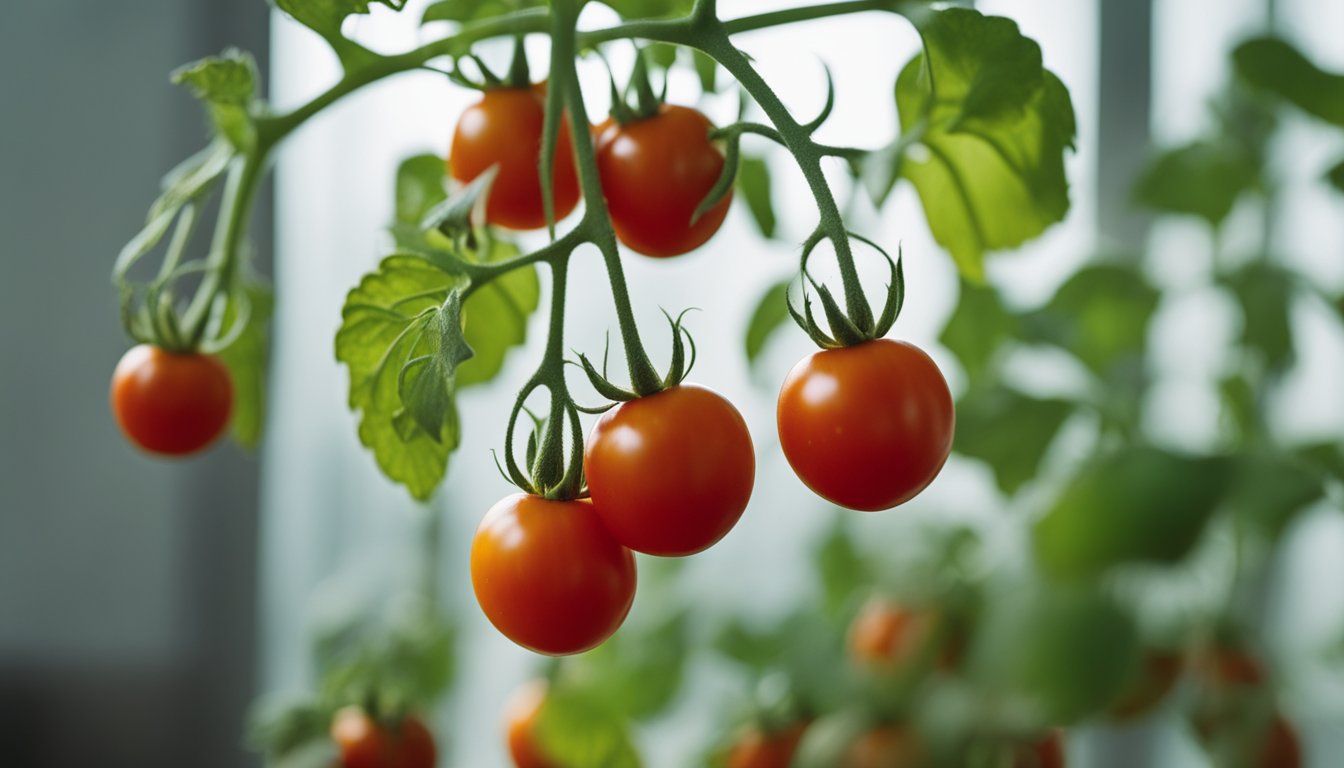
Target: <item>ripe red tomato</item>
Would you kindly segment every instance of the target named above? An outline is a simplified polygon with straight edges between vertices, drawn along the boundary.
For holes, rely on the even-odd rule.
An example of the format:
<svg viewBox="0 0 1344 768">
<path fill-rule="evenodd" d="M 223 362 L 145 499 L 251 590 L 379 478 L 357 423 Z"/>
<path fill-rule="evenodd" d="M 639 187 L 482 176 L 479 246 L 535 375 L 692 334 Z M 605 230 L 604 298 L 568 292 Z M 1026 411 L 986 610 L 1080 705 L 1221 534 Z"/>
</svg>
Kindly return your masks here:
<svg viewBox="0 0 1344 768">
<path fill-rule="evenodd" d="M 1162 650 L 1152 650 L 1145 654 L 1141 669 L 1135 679 L 1109 710 L 1110 717 L 1120 720 L 1130 720 L 1148 714 L 1162 701 L 1175 685 L 1183 667 L 1183 658 L 1181 654 Z"/>
<path fill-rule="evenodd" d="M 142 344 L 129 349 L 116 366 L 112 379 L 110 396 L 113 413 L 125 436 L 144 451 L 166 456 L 183 456 L 202 450 L 222 434 L 230 419 L 233 401 L 233 384 L 227 368 L 213 356 L 196 353 L 172 353 L 153 345 Z"/>
<path fill-rule="evenodd" d="M 728 754 L 726 768 L 789 768 L 808 724 L 799 722 L 777 731 L 767 731 L 759 727 L 753 727 L 745 731 L 733 745 Z"/>
<path fill-rule="evenodd" d="M 486 218 L 489 223 L 512 229 L 536 229 L 545 225 L 539 168 L 544 111 L 545 86 L 539 85 L 529 89 L 500 87 L 486 90 L 481 100 L 467 109 L 459 119 L 451 143 L 448 165 L 453 180 L 466 184 L 494 165 L 499 168 L 486 202 Z M 580 196 L 568 121 L 562 119 L 557 137 L 552 178 L 552 190 L 555 220 L 560 220 L 575 209 Z"/>
<path fill-rule="evenodd" d="M 507 705 L 505 713 L 506 738 L 510 755 L 516 768 L 561 768 L 556 764 L 550 761 L 543 756 L 535 739 L 534 730 L 538 715 L 545 701 L 547 687 L 544 681 L 535 680 L 526 684 L 516 692 Z"/>
<path fill-rule="evenodd" d="M 1258 755 L 1258 759 L 1252 768 L 1300 768 L 1302 761 L 1300 741 L 1293 727 L 1280 715 L 1276 714 L 1271 724 L 1263 746 Z"/>
<path fill-rule="evenodd" d="M 731 201 L 732 191 L 692 224 L 692 215 L 720 177 L 726 158 L 708 137 L 714 126 L 701 112 L 686 106 L 663 105 L 656 115 L 623 124 L 609 121 L 597 135 L 597 163 L 613 226 L 621 243 L 642 254 L 661 258 L 683 254 L 703 245 L 721 226 Z"/>
<path fill-rule="evenodd" d="M 604 414 L 592 431 L 585 453 L 585 471 L 593 506 L 614 538 L 635 551 L 662 556 L 681 556 L 699 552 L 719 541 L 737 522 L 751 497 L 755 467 L 753 447 L 744 419 L 730 402 L 710 389 L 694 385 L 682 385 L 622 404 Z"/>
<path fill-rule="evenodd" d="M 519 645 L 541 654 L 562 655 L 584 652 L 600 644 L 619 628 L 631 607 L 637 582 L 634 555 L 607 532 L 590 501 L 553 501 L 530 495 L 512 494 L 494 505 L 483 519 L 475 535 L 471 552 L 471 572 L 475 593 L 482 610 L 498 630 Z"/>
<path fill-rule="evenodd" d="M 819 351 L 800 361 L 787 376 L 779 395 L 777 417 L 781 446 L 795 472 L 815 493 L 840 506 L 866 511 L 886 510 L 912 499 L 936 477 L 948 457 L 952 444 L 955 418 L 952 397 L 938 367 L 922 350 L 908 343 L 881 339 L 850 347 Z"/>
<path fill-rule="evenodd" d="M 338 712 L 332 722 L 330 734 L 339 749 L 342 768 L 434 768 L 437 758 L 433 736 L 420 719 L 409 714 L 396 723 L 376 721 L 359 707 L 348 707 Z"/>
<path fill-rule="evenodd" d="M 848 640 L 850 656 L 861 665 L 875 671 L 896 671 L 915 661 L 924 644 L 930 642 L 937 628 L 938 617 L 929 611 L 909 610 L 886 598 L 874 597 L 866 602 L 850 625 Z M 938 659 L 939 667 L 951 667 L 955 659 L 950 648 L 944 648 Z"/>
<path fill-rule="evenodd" d="M 1065 756 L 1062 732 L 1058 730 L 1051 730 L 1037 741 L 1018 750 L 1012 768 L 1065 768 Z"/>
<path fill-rule="evenodd" d="M 882 726 L 868 731 L 852 744 L 843 757 L 842 768 L 921 768 L 926 765 L 924 753 L 917 738 L 911 731 L 895 726 Z"/>
</svg>

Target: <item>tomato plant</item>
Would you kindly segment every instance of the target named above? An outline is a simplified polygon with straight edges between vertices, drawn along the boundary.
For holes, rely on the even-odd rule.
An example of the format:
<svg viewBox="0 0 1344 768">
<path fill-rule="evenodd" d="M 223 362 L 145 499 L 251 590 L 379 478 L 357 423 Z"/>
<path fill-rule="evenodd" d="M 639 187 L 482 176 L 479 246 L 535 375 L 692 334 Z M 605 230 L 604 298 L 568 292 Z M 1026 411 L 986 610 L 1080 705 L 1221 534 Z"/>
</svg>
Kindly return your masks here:
<svg viewBox="0 0 1344 768">
<path fill-rule="evenodd" d="M 111 387 L 111 406 L 118 423 L 127 438 L 144 451 L 165 456 L 183 456 L 198 452 L 216 440 L 228 425 L 233 405 L 233 385 L 227 368 L 212 356 L 196 353 L 174 353 L 155 346 L 143 344 L 130 349 L 122 358 L 114 371 Z"/>
<path fill-rule="evenodd" d="M 780 442 L 788 461 L 806 485 L 820 496 L 839 505 L 865 511 L 885 510 L 909 501 L 935 479 L 951 451 L 955 418 L 951 394 L 938 368 L 922 350 L 904 342 L 877 340 L 851 347 L 819 351 L 802 360 L 788 375 L 780 392 L 777 413 Z"/>
<path fill-rule="evenodd" d="M 597 129 L 597 163 L 614 230 L 621 242 L 636 252 L 657 258 L 681 255 L 702 246 L 720 228 L 732 199 L 731 191 L 705 211 L 697 215 L 700 204 L 707 198 L 723 171 L 725 157 L 710 139 L 715 126 L 696 109 L 678 105 L 662 105 L 657 113 L 625 123 L 610 121 Z"/>
<path fill-rule="evenodd" d="M 473 541 L 471 552 L 472 583 L 483 612 L 500 631 L 516 643 L 542 654 L 557 655 L 579 653 L 599 645 L 620 627 L 630 609 L 635 594 L 636 576 L 633 554 L 609 534 L 589 501 L 552 501 L 524 494 L 514 494 L 498 502 L 484 517 Z"/>
<path fill-rule="evenodd" d="M 466 109 L 459 118 L 453 133 L 447 164 L 453 179 L 465 185 L 492 168 L 497 169 L 486 199 L 485 218 L 489 223 L 515 230 L 537 229 L 546 224 L 538 165 L 541 155 L 545 87 L 494 87 L 486 89 L 479 101 Z M 561 121 L 555 145 L 551 187 L 554 220 L 564 219 L 576 206 L 579 199 L 579 187 L 574 165 L 568 121 Z"/>
<path fill-rule="evenodd" d="M 338 711 L 331 725 L 331 738 L 339 747 L 341 768 L 435 768 L 437 755 L 433 736 L 420 719 L 413 715 L 406 715 L 394 721 L 377 721 L 360 707 L 350 707 Z"/>
<path fill-rule="evenodd" d="M 706 549 L 724 537 L 744 512 L 753 487 L 755 461 L 750 435 L 740 413 L 723 396 L 700 386 L 683 384 L 656 394 L 625 402 L 604 414 L 595 426 L 587 444 L 584 467 L 593 504 L 608 530 L 619 542 L 641 553 L 666 556 L 689 555 Z"/>
</svg>

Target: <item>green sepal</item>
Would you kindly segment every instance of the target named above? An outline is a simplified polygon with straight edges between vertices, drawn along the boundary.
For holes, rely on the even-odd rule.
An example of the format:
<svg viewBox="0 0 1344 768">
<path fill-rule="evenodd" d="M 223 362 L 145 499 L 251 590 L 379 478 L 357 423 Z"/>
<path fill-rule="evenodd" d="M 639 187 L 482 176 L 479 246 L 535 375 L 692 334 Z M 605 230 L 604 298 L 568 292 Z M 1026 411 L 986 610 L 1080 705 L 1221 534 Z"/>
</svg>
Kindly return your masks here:
<svg viewBox="0 0 1344 768">
<path fill-rule="evenodd" d="M 851 235 L 877 249 L 888 263 L 890 268 L 890 281 L 887 287 L 887 298 L 882 311 L 876 322 L 874 330 L 875 339 L 883 337 L 891 330 L 903 307 L 905 295 L 905 286 L 902 248 L 898 245 L 898 257 L 894 261 L 887 252 L 875 243 L 858 235 Z"/>
<path fill-rule="evenodd" d="M 816 118 L 802 126 L 810 135 L 820 128 L 832 113 L 835 103 L 835 89 L 833 75 L 830 68 L 823 63 L 827 87 L 826 100 L 821 111 Z"/>
<path fill-rule="evenodd" d="M 830 349 L 843 346 L 825 334 L 820 328 L 815 319 L 811 310 L 810 298 L 804 290 L 804 310 L 801 314 L 795 307 L 791 298 L 786 293 L 786 304 L 789 314 L 797 325 L 808 334 L 809 338 L 821 348 Z"/>
<path fill-rule="evenodd" d="M 853 346 L 868 340 L 858 326 L 849 318 L 826 286 L 813 279 L 810 274 L 804 272 L 804 277 L 813 287 L 820 299 L 830 328 L 836 339 L 843 346 Z"/>
</svg>

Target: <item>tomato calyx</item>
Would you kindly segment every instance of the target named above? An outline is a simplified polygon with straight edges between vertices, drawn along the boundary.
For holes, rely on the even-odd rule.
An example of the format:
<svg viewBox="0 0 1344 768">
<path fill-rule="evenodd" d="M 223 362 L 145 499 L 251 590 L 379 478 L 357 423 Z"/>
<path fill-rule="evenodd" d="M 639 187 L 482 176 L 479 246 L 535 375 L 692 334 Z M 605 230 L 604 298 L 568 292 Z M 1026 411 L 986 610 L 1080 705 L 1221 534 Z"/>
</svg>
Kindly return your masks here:
<svg viewBox="0 0 1344 768">
<path fill-rule="evenodd" d="M 562 390 L 558 395 L 551 385 L 535 379 L 523 388 L 510 415 L 506 429 L 503 467 L 495 455 L 496 465 L 505 479 L 526 493 L 549 500 L 569 501 L 587 496 L 583 475 L 583 460 L 584 444 L 578 406 Z M 519 466 L 512 449 L 517 422 L 521 413 L 526 413 L 533 425 L 527 441 L 525 454 L 526 472 Z M 547 418 L 540 417 L 525 406 L 527 397 L 543 386 L 551 393 L 552 403 Z M 569 446 L 564 444 L 568 430 Z"/>
<path fill-rule="evenodd" d="M 808 269 L 808 261 L 816 247 L 826 237 L 819 229 L 805 243 L 801 259 L 800 272 L 804 281 L 803 306 L 801 313 L 790 298 L 786 301 L 788 310 L 797 325 L 804 330 L 817 345 L 824 349 L 832 349 L 854 346 L 883 337 L 891 330 L 903 306 L 905 293 L 905 285 L 901 251 L 895 260 L 882 248 L 869 239 L 855 233 L 846 233 L 849 238 L 862 242 L 876 249 L 888 263 L 890 270 L 890 281 L 887 286 L 887 294 L 881 314 L 874 321 L 869 313 L 867 318 L 855 318 L 844 310 L 827 287 L 812 277 Z M 825 331 L 812 312 L 811 298 L 805 288 L 810 284 L 820 300 L 830 333 Z"/>
<path fill-rule="evenodd" d="M 619 403 L 639 399 L 677 386 L 683 382 L 693 368 L 697 355 L 696 345 L 689 331 L 683 325 L 684 316 L 694 308 L 687 308 L 674 318 L 663 309 L 664 314 L 671 327 L 673 338 L 671 357 L 668 370 L 661 380 L 655 378 L 645 380 L 637 375 L 635 365 L 630 365 L 632 385 L 628 390 L 613 383 L 607 375 L 609 346 L 604 352 L 602 370 L 598 369 L 586 355 L 579 353 L 577 365 L 582 368 L 592 385 L 600 395 L 612 402 L 594 407 L 577 406 L 584 413 L 597 414 L 605 412 Z"/>
<path fill-rule="evenodd" d="M 510 67 L 507 75 L 502 77 L 497 74 L 474 52 L 455 57 L 453 69 L 445 73 L 453 83 L 469 89 L 481 91 L 499 88 L 528 89 L 532 87 L 529 68 L 524 45 L 524 35 L 516 35 Z M 479 80 L 473 79 L 463 72 L 461 64 L 464 59 L 470 60 L 479 73 Z"/>
<path fill-rule="evenodd" d="M 629 80 L 624 91 L 617 86 L 614 75 L 610 75 L 611 104 L 610 113 L 611 118 L 621 125 L 657 116 L 666 100 L 667 79 L 664 79 L 662 93 L 654 92 L 646 59 L 647 48 L 638 50 Z M 631 92 L 633 92 L 634 100 L 631 104 Z"/>
</svg>

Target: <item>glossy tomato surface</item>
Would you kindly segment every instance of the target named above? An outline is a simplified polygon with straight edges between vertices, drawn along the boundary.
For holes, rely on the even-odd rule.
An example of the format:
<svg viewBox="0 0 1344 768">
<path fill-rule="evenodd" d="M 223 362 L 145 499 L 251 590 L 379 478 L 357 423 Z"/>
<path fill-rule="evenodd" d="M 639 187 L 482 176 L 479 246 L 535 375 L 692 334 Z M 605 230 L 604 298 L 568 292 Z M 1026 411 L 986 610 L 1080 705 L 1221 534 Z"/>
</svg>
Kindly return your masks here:
<svg viewBox="0 0 1344 768">
<path fill-rule="evenodd" d="M 112 410 L 121 429 L 128 439 L 145 451 L 164 456 L 185 456 L 204 449 L 224 432 L 231 415 L 233 400 L 233 384 L 227 368 L 213 356 L 196 353 L 175 354 L 152 345 L 142 344 L 127 351 L 116 367 L 112 379 L 110 397 Z"/>
<path fill-rule="evenodd" d="M 341 768 L 436 768 L 436 748 L 432 735 L 419 718 L 409 715 L 395 722 L 378 722 L 359 707 L 348 707 L 337 712 L 331 727 L 331 737 L 339 750 Z"/>
<path fill-rule="evenodd" d="M 523 493 L 506 497 L 489 510 L 475 533 L 471 553 L 471 569 L 474 591 L 484 613 L 501 633 L 525 648 L 547 655 L 562 655 L 584 652 L 600 644 L 618 629 L 631 607 L 637 583 L 634 555 L 611 536 L 588 500 L 552 501 Z"/>
<path fill-rule="evenodd" d="M 526 684 L 516 692 L 507 705 L 505 713 L 506 740 L 514 768 L 562 768 L 544 757 L 536 741 L 535 730 L 537 719 L 545 700 L 547 686 L 542 680 L 535 680 Z"/>
<path fill-rule="evenodd" d="M 486 219 L 491 224 L 517 230 L 537 229 L 546 226 L 538 167 L 544 118 L 544 86 L 531 88 L 493 88 L 485 91 L 481 100 L 467 109 L 459 119 L 451 142 L 448 166 L 452 178 L 460 183 L 468 183 L 493 166 L 499 167 L 486 203 Z M 568 120 L 562 120 L 556 143 L 552 181 L 554 215 L 557 222 L 575 209 L 580 195 Z"/>
<path fill-rule="evenodd" d="M 682 385 L 619 405 L 603 415 L 594 428 L 586 445 L 585 472 L 594 507 L 615 539 L 635 551 L 661 556 L 682 556 L 701 551 L 719 541 L 739 520 L 751 496 L 755 471 L 754 451 L 745 421 L 734 406 L 715 391 L 696 385 Z"/>
<path fill-rule="evenodd" d="M 727 757 L 727 768 L 789 768 L 795 753 L 807 727 L 807 723 L 796 723 L 780 730 L 766 731 L 759 727 L 753 727 L 744 732 L 732 746 Z"/>
<path fill-rule="evenodd" d="M 695 108 L 663 104 L 658 114 L 622 125 L 612 120 L 597 133 L 597 160 L 602 186 L 617 237 L 629 248 L 647 256 L 668 257 L 683 254 L 703 245 L 721 226 L 731 202 L 731 192 L 693 223 L 692 215 L 720 177 L 726 159 L 708 136 L 715 126 Z"/>
<path fill-rule="evenodd" d="M 887 509 L 908 501 L 929 485 L 943 467 L 952 446 L 955 417 L 952 396 L 936 364 L 918 347 L 899 341 L 880 339 L 850 347 L 818 351 L 799 362 L 787 376 L 778 399 L 777 420 L 782 449 L 798 477 L 817 494 L 838 505 L 866 512 Z"/>
</svg>

